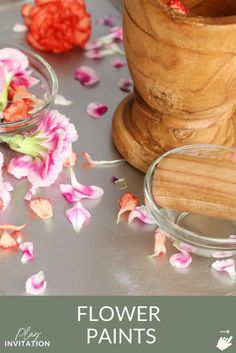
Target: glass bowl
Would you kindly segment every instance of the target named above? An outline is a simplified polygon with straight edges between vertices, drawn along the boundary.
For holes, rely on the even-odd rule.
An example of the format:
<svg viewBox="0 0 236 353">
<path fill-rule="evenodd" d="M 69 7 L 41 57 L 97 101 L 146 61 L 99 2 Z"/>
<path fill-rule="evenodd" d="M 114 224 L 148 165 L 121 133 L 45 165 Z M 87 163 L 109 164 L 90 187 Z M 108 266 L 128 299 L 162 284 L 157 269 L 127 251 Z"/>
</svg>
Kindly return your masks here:
<svg viewBox="0 0 236 353">
<path fill-rule="evenodd" d="M 0 50 L 8 47 L 17 49 L 24 53 L 27 57 L 29 61 L 29 65 L 28 70 L 32 70 L 32 76 L 40 81 L 36 85 L 28 89 L 30 92 L 43 101 L 43 103 L 37 110 L 30 114 L 27 118 L 13 122 L 0 123 L 0 135 L 6 135 L 20 133 L 23 131 L 30 130 L 36 126 L 43 119 L 54 103 L 54 101 L 58 91 L 58 82 L 56 74 L 52 68 L 43 58 L 29 50 L 22 47 L 13 45 L 6 44 L 0 43 Z"/>
<path fill-rule="evenodd" d="M 179 154 L 189 156 L 197 156 L 199 159 L 204 157 L 218 159 L 219 163 L 223 163 L 229 161 L 235 164 L 236 169 L 236 149 L 214 145 L 189 145 L 183 147 L 177 148 L 166 153 L 153 162 L 146 174 L 144 184 L 145 201 L 148 212 L 156 221 L 157 225 L 165 232 L 167 236 L 177 248 L 205 257 L 222 258 L 230 257 L 236 255 L 236 220 L 208 216 L 201 214 L 190 213 L 162 207 L 155 202 L 153 192 L 153 181 L 154 173 L 158 173 L 158 168 L 161 162 L 175 154 Z M 225 195 L 227 199 L 226 191 L 221 190 Z M 235 187 L 236 190 L 236 182 Z"/>
</svg>

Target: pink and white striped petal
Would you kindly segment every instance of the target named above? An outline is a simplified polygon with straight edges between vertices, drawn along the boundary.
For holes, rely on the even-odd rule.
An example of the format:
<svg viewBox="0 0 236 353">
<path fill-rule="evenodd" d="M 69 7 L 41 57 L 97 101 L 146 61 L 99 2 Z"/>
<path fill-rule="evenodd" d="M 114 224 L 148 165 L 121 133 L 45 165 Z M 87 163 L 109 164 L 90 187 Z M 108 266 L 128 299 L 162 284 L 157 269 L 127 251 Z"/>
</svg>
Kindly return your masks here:
<svg viewBox="0 0 236 353">
<path fill-rule="evenodd" d="M 23 254 L 21 258 L 21 262 L 24 264 L 25 264 L 34 260 L 34 254 L 33 243 L 31 242 L 23 242 L 25 243 L 21 243 L 19 247 Z"/>
<path fill-rule="evenodd" d="M 182 251 L 182 252 L 172 255 L 169 261 L 172 266 L 179 269 L 183 269 L 189 267 L 192 261 L 192 258 L 190 254 L 186 252 Z"/>
<path fill-rule="evenodd" d="M 166 238 L 164 234 L 162 233 L 161 229 L 157 229 L 155 232 L 155 238 L 154 253 L 148 257 L 151 257 L 149 258 L 158 257 L 160 255 L 165 255 L 166 253 L 166 248 L 165 244 Z"/>
<path fill-rule="evenodd" d="M 80 202 L 77 202 L 77 203 L 74 207 L 69 209 L 65 211 L 66 216 L 70 223 L 73 225 L 75 232 L 79 233 L 85 223 L 91 218 L 91 214 L 84 208 Z"/>
<path fill-rule="evenodd" d="M 219 260 L 215 261 L 212 265 L 212 268 L 219 272 L 227 272 L 232 279 L 235 279 L 236 277 L 235 264 L 235 260 L 231 259 L 227 259 L 225 260 Z"/>
<path fill-rule="evenodd" d="M 112 36 L 113 40 L 118 41 L 123 41 L 123 28 L 121 27 L 113 27 L 110 32 L 111 33 L 110 35 Z"/>
<path fill-rule="evenodd" d="M 124 68 L 122 67 L 126 66 L 126 62 L 123 60 L 119 58 L 117 58 L 115 59 L 110 62 L 111 66 L 117 69 Z"/>
<path fill-rule="evenodd" d="M 44 273 L 43 271 L 39 271 L 37 274 L 33 275 L 27 279 L 26 284 L 26 292 L 29 294 L 35 295 L 39 295 L 43 294 L 46 289 L 47 283 L 45 279 Z"/>
<path fill-rule="evenodd" d="M 15 178 L 20 179 L 24 177 L 27 177 L 31 168 L 33 164 L 33 160 L 31 156 L 23 155 L 25 156 L 14 158 L 9 162 L 8 169 L 9 174 L 13 175 Z"/>
<path fill-rule="evenodd" d="M 91 165 L 93 166 L 104 165 L 109 165 L 118 164 L 126 161 L 125 160 L 125 159 L 112 160 L 106 161 L 108 160 L 103 160 L 97 161 L 99 160 L 93 160 L 91 156 L 86 152 L 83 152 L 82 155 L 85 160 Z"/>
<path fill-rule="evenodd" d="M 60 189 L 63 195 L 67 200 L 70 203 L 79 201 L 84 198 L 91 199 L 96 199 L 101 197 L 104 193 L 103 189 L 99 187 L 91 185 L 92 186 L 80 184 L 77 180 L 73 170 L 71 170 L 71 185 L 69 184 L 62 184 L 60 185 Z"/>
<path fill-rule="evenodd" d="M 123 78 L 120 78 L 118 81 L 118 86 L 121 91 L 126 92 L 131 92 L 133 88 L 133 84 L 132 80 Z"/>
<path fill-rule="evenodd" d="M 87 108 L 87 113 L 94 118 L 98 119 L 102 117 L 108 110 L 108 107 L 106 105 L 99 102 L 93 102 L 89 104 Z"/>
<path fill-rule="evenodd" d="M 142 222 L 148 224 L 156 224 L 156 221 L 149 215 L 147 211 L 146 206 L 142 205 L 137 207 L 132 210 L 128 218 L 128 222 L 129 224 L 133 222 L 133 220 L 137 218 L 138 219 Z"/>
<path fill-rule="evenodd" d="M 75 73 L 75 78 L 84 86 L 90 86 L 94 85 L 99 82 L 100 78 L 92 67 L 84 66 L 78 67 Z"/>
</svg>

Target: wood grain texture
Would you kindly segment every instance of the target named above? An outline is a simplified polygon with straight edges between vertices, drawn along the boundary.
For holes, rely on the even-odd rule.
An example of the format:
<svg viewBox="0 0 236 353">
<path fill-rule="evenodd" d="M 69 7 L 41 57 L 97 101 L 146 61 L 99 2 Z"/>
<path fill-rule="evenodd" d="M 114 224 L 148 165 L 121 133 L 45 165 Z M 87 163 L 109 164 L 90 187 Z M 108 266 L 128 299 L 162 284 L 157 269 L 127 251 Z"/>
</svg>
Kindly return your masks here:
<svg viewBox="0 0 236 353">
<path fill-rule="evenodd" d="M 193 156 L 172 155 L 167 157 L 160 162 L 156 168 L 153 179 L 152 188 L 153 197 L 156 203 L 162 207 L 173 209 L 179 211 L 229 219 L 236 219 L 236 164 L 232 162 L 223 162 L 216 158 L 199 157 Z"/>
<path fill-rule="evenodd" d="M 164 1 L 156 0 L 125 0 L 123 19 L 125 50 L 131 75 L 135 86 L 134 95 L 121 104 L 120 108 L 115 113 L 113 125 L 113 136 L 116 147 L 127 160 L 138 169 L 145 171 L 154 159 L 159 155 L 171 149 L 185 145 L 198 143 L 236 146 L 236 137 L 235 133 L 236 125 L 235 109 L 236 105 L 236 17 L 214 17 L 223 14 L 236 14 L 236 0 L 227 0 L 183 1 L 186 6 L 192 7 L 193 11 L 190 16 L 177 15 L 167 7 Z M 135 142 L 135 148 L 131 145 Z"/>
</svg>

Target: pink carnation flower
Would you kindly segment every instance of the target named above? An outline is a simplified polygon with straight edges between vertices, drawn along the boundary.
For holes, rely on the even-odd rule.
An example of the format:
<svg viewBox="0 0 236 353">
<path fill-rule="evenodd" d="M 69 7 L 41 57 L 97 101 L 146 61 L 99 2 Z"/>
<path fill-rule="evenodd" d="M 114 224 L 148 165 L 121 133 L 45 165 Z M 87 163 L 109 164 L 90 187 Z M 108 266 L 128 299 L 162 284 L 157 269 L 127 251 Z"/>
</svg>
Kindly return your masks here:
<svg viewBox="0 0 236 353">
<path fill-rule="evenodd" d="M 24 135 L 5 136 L 0 138 L 5 142 L 14 150 L 25 155 L 11 160 L 8 167 L 8 172 L 12 175 L 19 179 L 26 177 L 31 184 L 35 187 L 47 187 L 53 184 L 56 180 L 59 174 L 63 170 L 63 165 L 66 160 L 72 153 L 72 143 L 77 140 L 78 136 L 74 126 L 67 117 L 54 110 L 49 113 L 41 122 L 36 131 L 30 135 Z"/>
</svg>

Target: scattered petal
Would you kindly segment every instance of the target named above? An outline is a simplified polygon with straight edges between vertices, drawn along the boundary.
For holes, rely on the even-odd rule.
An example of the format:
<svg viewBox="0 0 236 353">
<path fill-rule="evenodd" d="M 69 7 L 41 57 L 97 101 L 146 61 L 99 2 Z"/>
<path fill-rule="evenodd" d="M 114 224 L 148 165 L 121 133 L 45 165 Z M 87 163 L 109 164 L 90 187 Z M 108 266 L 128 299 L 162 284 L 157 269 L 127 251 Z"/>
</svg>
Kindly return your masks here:
<svg viewBox="0 0 236 353">
<path fill-rule="evenodd" d="M 19 246 L 22 242 L 22 232 L 20 231 L 14 231 L 11 233 L 11 237 L 12 235 L 16 240 Z"/>
<path fill-rule="evenodd" d="M 119 179 L 115 181 L 114 180 L 114 184 L 118 184 L 119 185 L 119 189 L 122 190 L 127 189 L 128 186 L 125 179 L 123 178 L 121 178 Z"/>
<path fill-rule="evenodd" d="M 20 249 L 23 253 L 22 257 L 21 258 L 21 262 L 24 263 L 24 264 L 34 260 L 33 245 L 33 243 L 31 242 L 26 242 L 19 245 Z"/>
<path fill-rule="evenodd" d="M 43 219 L 48 219 L 52 217 L 53 215 L 53 210 L 52 205 L 49 199 L 41 197 L 37 197 L 39 198 L 34 198 L 30 200 L 29 205 L 30 209 L 39 217 Z"/>
<path fill-rule="evenodd" d="M 95 186 L 83 185 L 78 182 L 74 173 L 72 169 L 71 171 L 71 185 L 69 184 L 62 184 L 60 185 L 60 189 L 63 195 L 67 200 L 70 203 L 79 201 L 84 198 L 91 199 L 96 199 L 101 197 L 104 193 L 103 189 L 99 187 Z"/>
<path fill-rule="evenodd" d="M 114 27 L 114 17 L 112 16 L 103 16 L 105 17 L 101 17 L 97 20 L 97 24 L 100 25 L 106 26 L 109 27 Z"/>
<path fill-rule="evenodd" d="M 30 201 L 34 195 L 35 196 L 37 193 L 38 187 L 33 185 L 31 185 L 28 190 L 26 194 L 24 199 L 28 201 Z"/>
<path fill-rule="evenodd" d="M 97 46 L 101 46 L 101 44 L 100 43 L 96 43 L 97 47 L 89 50 L 85 53 L 85 56 L 90 59 L 94 59 L 96 60 L 104 58 L 106 56 L 117 54 L 125 55 L 123 51 L 121 50 L 117 44 L 107 44 L 104 50 Z M 94 46 L 96 45 L 94 44 L 93 44 Z"/>
<path fill-rule="evenodd" d="M 151 257 L 149 258 L 156 257 L 157 257 L 162 254 L 166 254 L 166 249 L 165 244 L 166 238 L 164 234 L 162 233 L 161 229 L 157 229 L 155 232 L 155 240 L 154 253 L 148 257 Z"/>
<path fill-rule="evenodd" d="M 0 248 L 5 249 L 12 249 L 18 247 L 18 244 L 16 240 L 6 231 L 4 231 L 1 237 L 0 242 Z"/>
<path fill-rule="evenodd" d="M 105 105 L 99 102 L 93 102 L 89 104 L 87 108 L 87 113 L 94 118 L 100 118 L 108 111 L 108 107 Z"/>
<path fill-rule="evenodd" d="M 12 32 L 21 33 L 27 32 L 27 28 L 24 24 L 20 23 L 16 23 L 13 27 L 12 29 L 14 31 Z"/>
<path fill-rule="evenodd" d="M 112 40 L 119 41 L 123 41 L 123 28 L 121 27 L 112 27 L 110 33 L 111 33 L 110 36 L 114 39 Z"/>
<path fill-rule="evenodd" d="M 115 184 L 116 182 L 120 180 L 120 179 L 114 176 L 110 179 L 111 183 Z"/>
<path fill-rule="evenodd" d="M 75 73 L 75 77 L 82 85 L 87 86 L 91 86 L 99 82 L 100 78 L 99 77 L 93 68 L 86 66 L 82 66 L 78 68 Z"/>
<path fill-rule="evenodd" d="M 121 215 L 126 212 L 134 210 L 139 203 L 139 200 L 137 196 L 129 192 L 126 192 L 121 198 L 119 201 L 119 204 L 120 210 L 118 214 L 117 221 L 117 223 L 119 223 Z"/>
<path fill-rule="evenodd" d="M 118 87 L 119 87 L 121 91 L 126 92 L 131 92 L 133 88 L 133 84 L 132 80 L 123 78 L 120 78 L 118 81 Z"/>
<path fill-rule="evenodd" d="M 65 168 L 69 168 L 74 166 L 76 162 L 78 157 L 77 158 L 77 153 L 73 151 L 72 152 L 69 157 L 65 160 L 64 164 L 63 164 Z"/>
<path fill-rule="evenodd" d="M 172 266 L 176 268 L 182 268 L 180 269 L 186 268 L 191 264 L 192 260 L 192 258 L 190 254 L 184 251 L 181 252 L 176 254 L 172 255 L 169 261 Z"/>
<path fill-rule="evenodd" d="M 125 160 L 123 159 L 116 160 L 104 161 L 105 160 L 97 161 L 92 159 L 90 155 L 86 152 L 83 152 L 82 155 L 90 165 L 111 165 L 123 162 L 125 162 Z"/>
<path fill-rule="evenodd" d="M 229 238 L 232 239 L 236 239 L 236 235 L 230 235 Z"/>
<path fill-rule="evenodd" d="M 37 295 L 43 294 L 46 288 L 47 284 L 47 283 L 45 280 L 44 272 L 42 271 L 41 271 L 34 275 L 33 275 L 27 279 L 26 284 L 26 291 L 28 294 Z"/>
<path fill-rule="evenodd" d="M 129 225 L 135 218 L 137 218 L 142 222 L 148 224 L 156 224 L 156 221 L 149 215 L 147 211 L 146 206 L 142 205 L 143 206 L 136 207 L 132 210 L 129 216 L 128 221 Z"/>
<path fill-rule="evenodd" d="M 6 225 L 0 225 L 0 231 L 8 230 L 13 231 L 18 231 L 22 230 L 25 226 L 25 224 L 21 226 L 16 226 L 8 224 L 4 224 Z"/>
<path fill-rule="evenodd" d="M 66 216 L 69 221 L 73 226 L 75 231 L 78 233 L 79 233 L 81 229 L 85 222 L 87 222 L 90 217 L 91 219 L 91 214 L 84 208 L 80 202 L 77 202 L 76 206 L 75 206 L 72 208 L 65 211 Z"/>
<path fill-rule="evenodd" d="M 232 259 L 228 259 L 224 260 L 218 260 L 212 264 L 212 268 L 219 272 L 227 272 L 231 278 L 235 278 L 236 276 L 235 265 L 235 261 Z"/>
<path fill-rule="evenodd" d="M 117 58 L 115 59 L 110 62 L 111 66 L 117 69 L 124 68 L 122 67 L 126 66 L 126 62 L 123 60 L 119 58 Z"/>
<path fill-rule="evenodd" d="M 182 14 L 187 15 L 185 14 L 189 14 L 189 9 L 186 8 L 180 1 L 181 0 L 173 0 L 168 3 L 168 6 L 176 12 Z"/>
<path fill-rule="evenodd" d="M 67 99 L 62 95 L 58 94 L 58 96 L 57 94 L 54 102 L 55 105 L 65 106 L 68 106 L 72 104 L 72 101 L 71 101 Z"/>
</svg>

